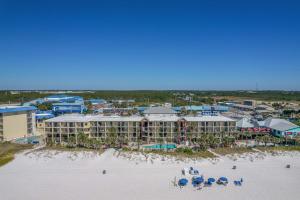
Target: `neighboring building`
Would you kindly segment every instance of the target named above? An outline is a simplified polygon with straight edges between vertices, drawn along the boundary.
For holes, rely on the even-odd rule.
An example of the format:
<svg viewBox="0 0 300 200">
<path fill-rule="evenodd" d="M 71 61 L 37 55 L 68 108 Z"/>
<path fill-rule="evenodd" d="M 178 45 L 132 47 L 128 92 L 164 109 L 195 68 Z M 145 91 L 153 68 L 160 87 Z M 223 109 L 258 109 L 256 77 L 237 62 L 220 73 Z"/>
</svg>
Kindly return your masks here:
<svg viewBox="0 0 300 200">
<path fill-rule="evenodd" d="M 191 105 L 193 106 L 176 107 L 172 108 L 176 111 L 179 112 L 183 109 L 188 111 L 192 111 L 200 113 L 202 115 L 217 115 L 224 112 L 228 112 L 229 111 L 229 107 L 227 106 L 223 106 L 219 105 L 215 106 L 205 105 L 201 106 L 197 106 Z"/>
<path fill-rule="evenodd" d="M 40 98 L 27 102 L 23 103 L 23 106 L 29 106 L 41 104 L 45 102 L 44 99 Z"/>
<path fill-rule="evenodd" d="M 135 100 L 133 99 L 124 100 L 122 99 L 115 99 L 117 100 L 112 100 L 109 102 L 121 104 L 126 103 L 135 103 Z"/>
<path fill-rule="evenodd" d="M 176 115 L 177 112 L 172 109 L 167 107 L 162 107 L 163 106 L 159 107 L 150 107 L 143 112 L 145 116 L 172 116 Z"/>
<path fill-rule="evenodd" d="M 102 105 L 107 103 L 107 101 L 103 99 L 90 99 L 86 101 L 89 102 L 93 105 Z"/>
<path fill-rule="evenodd" d="M 265 127 L 270 128 L 273 135 L 281 137 L 286 135 L 286 132 L 290 132 L 290 130 L 292 130 L 296 128 L 298 128 L 298 126 L 286 120 L 282 119 L 279 119 L 269 118 L 265 120 Z"/>
<path fill-rule="evenodd" d="M 131 142 L 136 142 L 140 140 L 147 143 L 154 142 L 158 142 L 158 138 L 172 142 L 178 142 L 186 140 L 188 134 L 195 138 L 199 137 L 202 133 L 234 133 L 236 129 L 236 121 L 223 116 L 218 116 L 180 117 L 176 115 L 176 112 L 170 109 L 162 107 L 158 107 L 156 108 L 150 108 L 144 112 L 146 116 L 130 116 L 126 117 L 122 116 L 85 115 L 65 115 L 47 120 L 46 119 L 44 128 L 47 139 L 56 142 L 67 142 L 69 137 L 75 136 L 79 133 L 83 133 L 89 135 L 89 138 L 104 139 L 109 135 L 111 131 L 115 131 L 119 137 L 122 136 L 126 138 Z"/>
<path fill-rule="evenodd" d="M 82 102 L 68 103 L 69 102 L 59 103 L 53 103 L 52 106 L 53 106 L 52 109 L 55 115 L 58 115 L 72 113 L 83 113 L 86 109 L 86 108 L 83 101 Z"/>
<path fill-rule="evenodd" d="M 232 108 L 242 111 L 253 111 L 256 109 L 254 108 L 256 107 L 247 105 L 239 104 L 236 104 L 232 105 Z"/>
<path fill-rule="evenodd" d="M 90 99 L 85 102 L 91 103 L 89 104 L 92 106 L 88 106 L 88 110 L 89 109 L 96 111 L 100 109 L 110 107 L 110 103 L 109 105 L 106 100 L 102 99 Z"/>
<path fill-rule="evenodd" d="M 255 107 L 256 105 L 256 100 L 244 100 L 243 103 L 243 105 L 252 106 L 250 107 Z"/>
<path fill-rule="evenodd" d="M 38 110 L 35 115 L 36 125 L 36 129 L 39 134 L 39 135 L 43 133 L 44 123 L 45 120 L 52 118 L 56 117 L 55 116 L 51 110 L 49 111 L 40 111 Z"/>
<path fill-rule="evenodd" d="M 35 112 L 36 108 L 35 107 L 27 106 L 7 106 L 3 107 L 4 106 L 0 107 L 0 141 L 8 141 L 23 137 L 25 137 L 33 134 L 34 133 L 35 125 Z"/>
<path fill-rule="evenodd" d="M 254 126 L 253 122 L 252 124 L 249 118 L 242 118 L 241 120 L 237 121 L 236 125 L 239 130 L 244 129 L 251 128 L 255 127 Z"/>
<path fill-rule="evenodd" d="M 44 101 L 49 102 L 70 102 L 70 103 L 79 101 L 83 101 L 83 98 L 79 96 L 70 96 L 62 94 L 58 94 L 60 95 L 52 95 L 44 98 Z"/>
<path fill-rule="evenodd" d="M 300 127 L 295 127 L 297 128 L 292 128 L 288 130 L 285 131 L 285 136 L 292 136 L 290 137 L 300 136 Z"/>
<path fill-rule="evenodd" d="M 129 115 L 129 113 L 133 113 L 135 109 L 136 108 L 130 107 L 126 107 L 128 108 L 103 108 L 96 110 L 95 114 L 96 113 L 103 113 L 105 115 Z"/>
</svg>

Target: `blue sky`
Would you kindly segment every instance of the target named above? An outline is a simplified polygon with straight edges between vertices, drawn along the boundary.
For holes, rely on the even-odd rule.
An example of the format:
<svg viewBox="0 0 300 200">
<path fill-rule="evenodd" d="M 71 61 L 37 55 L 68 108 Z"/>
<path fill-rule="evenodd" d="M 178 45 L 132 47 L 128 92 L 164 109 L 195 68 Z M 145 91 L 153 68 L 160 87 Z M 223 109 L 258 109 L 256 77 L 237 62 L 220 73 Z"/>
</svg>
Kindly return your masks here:
<svg viewBox="0 0 300 200">
<path fill-rule="evenodd" d="M 154 0 L 148 1 L 75 1 L 54 0 L 48 1 L 16 1 L 12 0 L 6 1 L 0 0 L 0 69 L 1 74 L 0 89 L 167 89 L 222 90 L 255 89 L 257 82 L 259 90 L 268 89 L 300 90 L 300 4 L 295 1 L 218 1 L 214 0 L 200 1 L 158 1 Z"/>
</svg>

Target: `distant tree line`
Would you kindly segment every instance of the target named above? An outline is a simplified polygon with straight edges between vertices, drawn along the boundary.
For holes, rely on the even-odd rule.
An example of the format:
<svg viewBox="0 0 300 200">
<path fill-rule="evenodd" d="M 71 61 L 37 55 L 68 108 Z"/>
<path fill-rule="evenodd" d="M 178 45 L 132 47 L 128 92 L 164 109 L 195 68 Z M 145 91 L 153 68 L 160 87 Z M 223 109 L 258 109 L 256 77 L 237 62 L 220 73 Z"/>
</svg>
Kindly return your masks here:
<svg viewBox="0 0 300 200">
<path fill-rule="evenodd" d="M 158 103 L 169 102 L 176 106 L 187 105 L 192 104 L 194 105 L 209 104 L 214 102 L 214 99 L 225 100 L 229 99 L 233 97 L 238 98 L 245 98 L 268 101 L 300 101 L 300 91 L 256 91 L 252 92 L 246 91 L 209 91 L 169 90 L 165 91 L 147 90 L 123 91 L 113 90 L 115 91 L 94 91 L 94 93 L 87 92 L 79 93 L 74 94 L 80 96 L 81 96 L 85 99 L 96 98 L 100 98 L 108 100 L 117 99 L 134 99 L 137 105 L 147 105 L 150 103 Z M 11 94 L 10 91 L 0 91 L 0 103 L 20 103 L 27 102 L 31 100 L 44 97 L 50 95 L 45 93 L 41 94 L 37 92 L 30 92 L 14 94 Z M 184 100 L 184 96 L 188 96 L 193 93 L 192 100 L 188 101 Z"/>
</svg>

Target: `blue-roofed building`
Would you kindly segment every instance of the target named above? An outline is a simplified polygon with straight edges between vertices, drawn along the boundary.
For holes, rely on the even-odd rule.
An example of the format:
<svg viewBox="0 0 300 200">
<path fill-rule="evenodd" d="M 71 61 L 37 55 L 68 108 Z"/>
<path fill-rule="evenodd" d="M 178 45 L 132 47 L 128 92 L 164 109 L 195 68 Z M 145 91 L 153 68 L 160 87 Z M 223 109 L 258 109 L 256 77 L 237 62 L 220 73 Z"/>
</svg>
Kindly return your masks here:
<svg viewBox="0 0 300 200">
<path fill-rule="evenodd" d="M 45 101 L 48 102 L 59 102 L 61 103 L 66 102 L 73 103 L 81 101 L 83 101 L 83 98 L 79 96 L 70 96 L 62 94 L 58 94 L 60 95 L 52 95 L 44 98 Z"/>
<path fill-rule="evenodd" d="M 40 98 L 27 102 L 23 103 L 23 106 L 31 106 L 44 103 L 45 102 L 44 99 Z"/>
<path fill-rule="evenodd" d="M 220 105 L 214 106 L 206 105 L 200 106 L 190 105 L 192 106 L 177 107 L 173 107 L 174 110 L 178 112 L 179 112 L 183 109 L 187 110 L 188 111 L 194 111 L 199 113 L 203 115 L 218 115 L 220 113 L 227 112 L 229 111 L 229 107 L 225 106 L 218 106 Z"/>
<path fill-rule="evenodd" d="M 89 102 L 93 105 L 105 104 L 108 102 L 106 100 L 102 99 L 90 99 L 86 101 Z"/>
<path fill-rule="evenodd" d="M 35 114 L 36 108 L 32 106 L 0 106 L 0 141 L 10 141 L 19 138 L 26 137 L 30 135 L 33 135 L 35 131 Z"/>
<path fill-rule="evenodd" d="M 83 100 L 82 102 L 68 103 L 69 102 L 61 103 L 53 103 L 53 107 L 52 108 L 54 114 L 57 115 L 71 113 L 84 113 L 82 112 L 86 111 L 86 105 L 85 107 Z"/>
<path fill-rule="evenodd" d="M 39 109 L 36 113 L 36 120 L 39 121 L 40 121 L 48 119 L 55 117 L 55 115 L 54 115 L 52 110 L 48 111 L 39 111 Z"/>
<path fill-rule="evenodd" d="M 297 127 L 293 128 L 292 128 L 288 130 L 285 131 L 285 136 L 295 137 L 296 136 L 300 136 L 300 126 Z"/>
</svg>

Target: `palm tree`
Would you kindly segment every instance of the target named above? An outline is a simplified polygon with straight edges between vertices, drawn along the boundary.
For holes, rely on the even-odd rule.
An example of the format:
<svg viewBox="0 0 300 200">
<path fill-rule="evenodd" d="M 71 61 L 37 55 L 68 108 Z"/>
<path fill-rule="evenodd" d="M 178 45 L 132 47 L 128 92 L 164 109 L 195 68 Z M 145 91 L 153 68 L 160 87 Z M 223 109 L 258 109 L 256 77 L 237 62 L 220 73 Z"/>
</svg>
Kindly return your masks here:
<svg viewBox="0 0 300 200">
<path fill-rule="evenodd" d="M 125 142 L 125 138 L 124 134 L 121 134 L 117 139 L 118 144 L 119 148 L 123 148 L 121 147 L 123 146 Z"/>
<path fill-rule="evenodd" d="M 209 147 L 214 148 L 215 148 L 219 145 L 219 141 L 220 141 L 218 138 L 211 134 L 209 134 L 207 138 L 209 145 Z"/>
<path fill-rule="evenodd" d="M 106 137 L 106 143 L 109 147 L 111 146 L 115 146 L 117 138 L 117 136 L 116 129 L 112 127 L 112 129 L 111 127 L 108 131 L 108 133 Z"/>
<path fill-rule="evenodd" d="M 265 135 L 261 137 L 261 140 L 264 144 L 264 146 L 267 146 L 267 143 L 269 143 L 271 138 L 270 137 L 269 135 Z"/>
<path fill-rule="evenodd" d="M 157 140 L 160 145 L 160 150 L 162 150 L 162 146 L 164 141 L 163 138 L 159 137 Z"/>
<path fill-rule="evenodd" d="M 141 140 L 141 138 L 140 133 L 137 138 L 137 144 L 138 150 L 140 150 Z"/>
<path fill-rule="evenodd" d="M 188 140 L 189 144 L 191 144 L 192 138 L 193 136 L 191 132 L 189 130 L 187 133 L 186 131 L 187 142 Z"/>
<path fill-rule="evenodd" d="M 252 133 L 248 132 L 243 133 L 245 134 L 246 140 L 246 146 L 248 146 L 248 142 L 249 136 L 252 140 Z"/>
<path fill-rule="evenodd" d="M 69 137 L 67 145 L 69 147 L 76 147 L 77 146 L 75 137 L 74 136 L 70 136 L 72 137 Z"/>
<path fill-rule="evenodd" d="M 87 135 L 83 133 L 79 133 L 77 137 L 77 145 L 81 147 L 86 147 L 88 139 L 88 136 Z"/>
<path fill-rule="evenodd" d="M 298 135 L 293 138 L 295 146 L 297 143 L 299 146 L 300 142 L 300 135 Z"/>
<path fill-rule="evenodd" d="M 235 139 L 236 138 L 225 135 L 222 139 L 222 144 L 224 147 L 228 147 L 234 144 L 235 144 Z"/>
<path fill-rule="evenodd" d="M 206 150 L 208 147 L 209 146 L 207 136 L 208 135 L 205 134 L 201 135 L 198 139 L 197 137 L 196 141 L 198 145 L 201 150 Z"/>
</svg>

